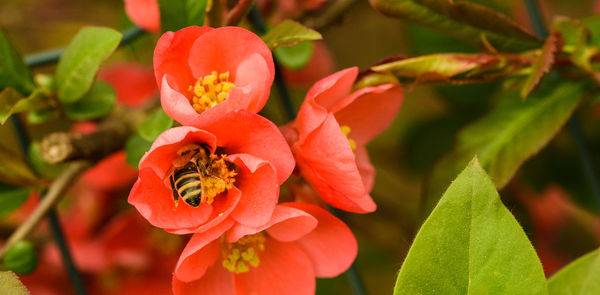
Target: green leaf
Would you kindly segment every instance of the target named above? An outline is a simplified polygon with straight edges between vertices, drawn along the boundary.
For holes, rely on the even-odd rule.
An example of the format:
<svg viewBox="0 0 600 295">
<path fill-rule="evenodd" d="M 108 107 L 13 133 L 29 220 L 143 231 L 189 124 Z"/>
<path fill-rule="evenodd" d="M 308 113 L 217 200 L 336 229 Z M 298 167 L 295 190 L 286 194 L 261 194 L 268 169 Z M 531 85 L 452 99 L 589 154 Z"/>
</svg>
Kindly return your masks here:
<svg viewBox="0 0 600 295">
<path fill-rule="evenodd" d="M 272 50 L 280 46 L 287 46 L 285 47 L 293 46 L 304 40 L 318 40 L 322 39 L 322 35 L 316 31 L 306 27 L 292 20 L 285 20 L 270 30 L 262 37 L 267 46 Z"/>
<path fill-rule="evenodd" d="M 39 109 L 48 106 L 48 98 L 38 89 L 34 90 L 32 94 L 28 97 L 24 97 L 18 92 L 13 88 L 5 88 L 0 94 L 0 124 L 4 124 L 12 114 Z"/>
<path fill-rule="evenodd" d="M 83 27 L 73 39 L 61 58 L 57 66 L 56 75 L 57 94 L 60 101 L 64 103 L 72 103 L 76 101 L 89 91 L 93 84 L 95 75 L 102 61 L 106 59 L 117 47 L 122 37 L 121 33 L 112 29 L 101 27 Z"/>
<path fill-rule="evenodd" d="M 433 0 L 370 0 L 371 4 L 379 11 L 389 16 L 401 18 L 434 28 L 458 39 L 482 48 L 486 48 L 482 35 L 495 48 L 501 51 L 518 52 L 539 47 L 541 43 L 538 39 L 523 29 L 508 17 L 489 8 L 475 3 Z"/>
<path fill-rule="evenodd" d="M 152 113 L 139 125 L 138 132 L 141 137 L 147 141 L 152 142 L 164 131 L 172 127 L 174 120 L 166 114 L 162 108 L 159 108 Z"/>
<path fill-rule="evenodd" d="M 460 84 L 476 82 L 486 82 L 502 76 L 508 75 L 518 70 L 524 65 L 523 61 L 524 59 L 517 55 L 487 54 L 471 54 L 449 53 L 443 53 L 398 59 L 370 67 L 370 70 L 377 73 L 392 74 L 402 83 L 445 82 L 456 83 Z"/>
<path fill-rule="evenodd" d="M 492 181 L 483 170 L 475 157 L 452 183 L 419 231 L 399 272 L 395 288 L 394 295 L 412 294 L 548 294 L 544 272 L 535 251 L 520 225 L 502 203 Z"/>
<path fill-rule="evenodd" d="M 20 186 L 34 185 L 39 184 L 39 180 L 26 162 L 18 155 L 12 151 L 1 145 L 0 146 L 0 179 L 5 183 Z"/>
<path fill-rule="evenodd" d="M 551 277 L 548 282 L 549 291 L 551 295 L 586 294 L 600 294 L 600 250 L 596 250 L 581 257 L 564 267 Z"/>
<path fill-rule="evenodd" d="M 1 29 L 0 32 L 0 91 L 8 87 L 15 87 L 21 94 L 28 95 L 35 87 L 32 75 L 19 53 L 16 50 L 9 41 L 7 37 Z"/>
<path fill-rule="evenodd" d="M 28 274 L 34 271 L 37 266 L 38 261 L 38 257 L 35 248 L 33 244 L 27 241 L 19 241 L 7 250 L 3 258 L 3 262 L 6 267 L 11 270 L 18 274 Z"/>
<path fill-rule="evenodd" d="M 135 168 L 139 168 L 138 167 L 139 162 L 145 153 L 151 148 L 152 142 L 147 141 L 139 135 L 135 134 L 128 139 L 125 146 L 126 156 L 126 160 L 128 164 Z"/>
<path fill-rule="evenodd" d="M 297 70 L 302 68 L 306 66 L 311 59 L 314 48 L 314 42 L 306 40 L 308 41 L 303 41 L 291 47 L 277 47 L 273 52 L 276 59 L 284 66 L 288 68 L 293 70 Z"/>
<path fill-rule="evenodd" d="M 28 295 L 30 294 L 28 290 L 14 273 L 10 271 L 0 271 L 0 289 L 4 294 L 17 295 Z"/>
<path fill-rule="evenodd" d="M 532 68 L 532 72 L 527 78 L 521 90 L 520 94 L 522 98 L 526 98 L 530 94 L 540 81 L 544 74 L 549 71 L 554 61 L 554 55 L 558 49 L 557 47 L 558 35 L 555 33 L 551 33 L 545 42 L 540 53 L 533 63 Z"/>
<path fill-rule="evenodd" d="M 29 188 L 11 186 L 0 182 L 0 218 L 1 218 L 11 213 L 18 208 L 26 201 L 28 196 L 29 196 L 30 190 Z"/>
<path fill-rule="evenodd" d="M 77 101 L 71 104 L 64 104 L 63 109 L 67 117 L 74 120 L 88 120 L 98 118 L 110 113 L 114 107 L 116 102 L 116 94 L 113 88 L 107 83 L 100 81 L 96 81 L 90 91 Z"/>
<path fill-rule="evenodd" d="M 495 182 L 497 188 L 502 188 L 512 177 L 523 162 L 535 154 L 550 141 L 563 125 L 577 107 L 587 87 L 584 83 L 548 81 L 550 86 L 533 93 L 526 101 L 522 101 L 518 94 L 513 92 L 507 94 L 493 111 L 481 119 L 468 126 L 459 133 L 454 148 L 437 163 L 430 175 L 425 191 L 424 201 L 426 210 L 431 210 L 448 184 L 472 157 L 477 155 L 481 164 Z"/>
<path fill-rule="evenodd" d="M 183 28 L 196 25 L 202 27 L 206 13 L 207 0 L 158 0 L 161 20 L 161 26 L 162 32 L 173 31 L 177 31 Z"/>
<path fill-rule="evenodd" d="M 59 110 L 51 108 L 41 108 L 43 109 L 35 110 L 31 111 L 27 113 L 27 121 L 28 123 L 33 125 L 37 124 L 41 124 L 50 120 L 58 118 L 62 114 L 60 114 Z"/>
</svg>

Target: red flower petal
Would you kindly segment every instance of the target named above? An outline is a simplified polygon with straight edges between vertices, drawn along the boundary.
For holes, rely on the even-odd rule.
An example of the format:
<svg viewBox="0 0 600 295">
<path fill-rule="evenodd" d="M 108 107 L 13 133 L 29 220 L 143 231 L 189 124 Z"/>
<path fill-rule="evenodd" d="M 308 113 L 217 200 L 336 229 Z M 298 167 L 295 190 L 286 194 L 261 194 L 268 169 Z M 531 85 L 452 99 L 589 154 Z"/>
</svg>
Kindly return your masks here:
<svg viewBox="0 0 600 295">
<path fill-rule="evenodd" d="M 358 248 L 356 240 L 349 228 L 340 220 L 325 210 L 316 206 L 310 204 L 296 203 L 288 203 L 283 205 L 300 209 L 310 214 L 318 220 L 318 226 L 308 234 L 304 236 L 296 242 L 310 258 L 314 266 L 316 277 L 333 277 L 339 275 L 350 267 L 356 256 Z"/>
<path fill-rule="evenodd" d="M 230 216 L 238 222 L 250 226 L 259 226 L 269 221 L 278 200 L 279 190 L 277 183 L 277 176 L 273 166 L 266 161 L 247 154 L 234 154 L 227 158 L 234 163 L 240 168 L 236 177 L 236 181 L 235 186 L 239 188 L 242 192 L 241 199 Z"/>
<path fill-rule="evenodd" d="M 348 126 L 351 130 L 349 136 L 356 142 L 357 146 L 365 145 L 389 126 L 394 119 L 403 101 L 402 89 L 391 84 L 379 85 L 381 86 L 363 88 L 355 92 L 350 95 L 350 103 L 342 109 L 334 110 L 335 116 L 340 125 Z"/>
<path fill-rule="evenodd" d="M 180 30 L 176 32 L 167 32 L 161 36 L 157 43 L 154 53 L 154 68 L 157 85 L 161 88 L 164 74 L 168 74 L 175 77 L 176 85 L 171 85 L 176 91 L 183 92 L 187 92 L 187 87 L 195 82 L 194 77 L 188 65 L 188 61 L 190 56 L 190 50 L 195 41 L 202 35 L 214 28 L 206 27 L 191 26 Z"/>
<path fill-rule="evenodd" d="M 365 146 L 357 146 L 355 150 L 355 155 L 357 167 L 361 176 L 361 178 L 365 187 L 365 191 L 370 192 L 374 186 L 375 176 L 375 169 L 371 163 L 369 157 L 368 153 Z"/>
<path fill-rule="evenodd" d="M 154 73 L 152 69 L 135 63 L 120 63 L 112 65 L 105 69 L 101 70 L 98 74 L 99 80 L 108 82 L 116 90 L 118 102 L 129 107 L 138 107 L 144 104 L 158 95 L 158 88 L 154 77 Z"/>
<path fill-rule="evenodd" d="M 207 269 L 203 277 L 198 280 L 187 283 L 180 281 L 173 275 L 173 295 L 194 295 L 198 294 L 209 295 L 233 295 L 237 294 L 234 289 L 233 274 L 217 263 Z"/>
<path fill-rule="evenodd" d="M 217 140 L 217 146 L 224 147 L 228 154 L 249 154 L 265 160 L 271 163 L 275 168 L 277 173 L 278 183 L 281 184 L 287 179 L 293 170 L 295 165 L 292 154 L 286 141 L 276 125 L 272 122 L 265 118 L 245 110 L 240 110 L 226 114 L 219 120 L 203 128 L 216 136 Z"/>
<path fill-rule="evenodd" d="M 123 150 L 110 155 L 99 162 L 92 168 L 85 172 L 83 176 L 84 181 L 95 189 L 106 191 L 125 187 L 131 185 L 135 180 L 138 173 L 137 170 L 128 165 L 125 160 L 126 154 Z"/>
<path fill-rule="evenodd" d="M 233 225 L 232 220 L 228 220 L 204 232 L 194 234 L 184 249 L 175 268 L 174 276 L 179 280 L 183 282 L 189 282 L 201 278 L 204 274 L 207 268 L 214 264 L 220 256 L 220 246 L 219 237 Z"/>
<path fill-rule="evenodd" d="M 264 251 L 259 253 L 260 265 L 256 268 L 252 268 L 249 272 L 236 275 L 235 278 L 236 294 L 287 295 L 312 295 L 315 291 L 315 276 L 312 263 L 305 253 L 294 243 L 286 243 L 267 238 Z"/>
<path fill-rule="evenodd" d="M 125 4 L 125 10 L 127 14 L 134 23 L 138 26 L 148 31 L 156 33 L 160 32 L 160 17 L 159 8 L 157 0 L 124 0 Z"/>
<path fill-rule="evenodd" d="M 272 216 L 268 223 L 265 224 L 258 227 L 252 227 L 241 224 L 237 224 L 227 232 L 227 241 L 232 243 L 247 235 L 251 235 L 266 230 L 272 238 L 283 242 L 294 241 L 311 232 L 317 225 L 317 220 L 307 212 L 286 206 L 277 206 L 274 211 Z"/>
<path fill-rule="evenodd" d="M 360 213 L 372 212 L 376 209 L 376 205 L 366 191 L 349 143 L 332 114 L 329 114 L 324 123 L 304 139 L 292 147 L 297 158 L 298 165 L 303 175 L 311 184 L 326 202 L 337 208 L 348 211 Z"/>
<path fill-rule="evenodd" d="M 318 80 L 332 73 L 335 68 L 333 57 L 325 43 L 322 41 L 314 41 L 314 50 L 311 58 L 306 66 L 298 70 L 292 70 L 282 67 L 283 75 L 288 83 L 295 87 L 306 87 L 310 86 Z"/>
</svg>

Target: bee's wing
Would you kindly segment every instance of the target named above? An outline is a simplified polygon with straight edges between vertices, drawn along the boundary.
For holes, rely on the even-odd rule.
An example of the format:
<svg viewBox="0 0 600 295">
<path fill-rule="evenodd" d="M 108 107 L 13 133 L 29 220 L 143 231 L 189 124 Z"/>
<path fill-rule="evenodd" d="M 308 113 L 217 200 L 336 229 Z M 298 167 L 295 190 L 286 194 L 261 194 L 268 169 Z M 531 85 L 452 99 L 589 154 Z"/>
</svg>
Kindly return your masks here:
<svg viewBox="0 0 600 295">
<path fill-rule="evenodd" d="M 171 186 L 172 191 L 173 193 L 173 197 L 175 204 L 175 208 L 177 208 L 179 199 L 179 193 L 175 185 L 174 177 L 173 174 L 168 174 L 170 175 L 169 178 Z"/>
</svg>

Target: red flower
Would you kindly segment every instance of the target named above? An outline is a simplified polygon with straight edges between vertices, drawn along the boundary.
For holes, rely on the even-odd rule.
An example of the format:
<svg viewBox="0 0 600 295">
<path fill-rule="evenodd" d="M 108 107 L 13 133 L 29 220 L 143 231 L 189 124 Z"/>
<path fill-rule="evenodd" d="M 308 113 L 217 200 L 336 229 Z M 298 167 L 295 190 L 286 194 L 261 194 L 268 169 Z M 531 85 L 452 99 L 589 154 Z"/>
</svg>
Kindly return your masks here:
<svg viewBox="0 0 600 295">
<path fill-rule="evenodd" d="M 148 31 L 155 33 L 160 33 L 160 15 L 159 8 L 157 0 L 124 0 L 125 4 L 125 10 L 130 19 L 138 26 Z"/>
<path fill-rule="evenodd" d="M 375 211 L 376 206 L 369 194 L 374 182 L 374 169 L 369 160 L 365 145 L 391 123 L 401 104 L 403 98 L 401 89 L 391 84 L 369 87 L 350 93 L 353 84 L 358 74 L 357 68 L 349 68 L 333 74 L 317 82 L 309 91 L 295 121 L 281 129 L 290 144 L 302 176 L 312 185 L 322 198 L 332 206 L 345 210 L 360 213 Z"/>
<path fill-rule="evenodd" d="M 143 105 L 153 98 L 158 97 L 158 90 L 153 73 L 152 69 L 148 67 L 133 63 L 119 63 L 111 65 L 105 69 L 101 70 L 98 75 L 99 80 L 105 81 L 115 88 L 117 95 L 118 103 L 130 107 L 139 107 Z"/>
<path fill-rule="evenodd" d="M 206 232 L 194 234 L 184 250 L 177 264 L 173 279 L 173 294 L 219 294 L 223 295 L 246 294 L 259 294 L 263 295 L 276 294 L 315 294 L 315 277 L 334 277 L 346 270 L 357 255 L 357 243 L 352 233 L 346 225 L 323 209 L 310 204 L 294 203 L 286 203 L 276 207 L 272 218 L 267 224 L 257 227 L 238 225 L 229 220 Z"/>
<path fill-rule="evenodd" d="M 308 64 L 299 70 L 293 70 L 283 67 L 282 69 L 283 75 L 288 83 L 292 86 L 297 87 L 306 87 L 310 86 L 320 79 L 334 72 L 335 66 L 332 55 L 324 42 L 320 41 L 314 41 L 314 50 Z"/>
<path fill-rule="evenodd" d="M 173 233 L 188 233 L 206 230 L 218 224 L 230 216 L 236 221 L 243 224 L 257 226 L 268 221 L 277 203 L 279 187 L 290 175 L 294 166 L 293 157 L 282 135 L 273 123 L 262 117 L 244 110 L 229 112 L 219 120 L 202 129 L 186 126 L 169 129 L 160 135 L 140 162 L 139 167 L 140 172 L 139 177 L 130 193 L 129 200 L 150 223 Z M 198 173 L 193 175 L 184 171 L 185 166 Z M 187 162 L 193 153 L 196 164 Z M 175 193 L 171 186 L 171 174 L 176 188 Z M 185 191 L 185 200 L 178 192 Z M 190 150 L 186 159 L 185 150 Z M 179 201 L 173 201 L 175 195 Z"/>
<path fill-rule="evenodd" d="M 262 108 L 268 99 L 274 76 L 274 67 L 271 52 L 262 40 L 250 31 L 237 27 L 210 28 L 193 26 L 174 32 L 167 32 L 159 39 L 154 54 L 154 66 L 156 79 L 161 91 L 161 103 L 166 113 L 183 125 L 196 126 L 204 125 L 231 111 L 243 109 L 256 113 Z"/>
</svg>

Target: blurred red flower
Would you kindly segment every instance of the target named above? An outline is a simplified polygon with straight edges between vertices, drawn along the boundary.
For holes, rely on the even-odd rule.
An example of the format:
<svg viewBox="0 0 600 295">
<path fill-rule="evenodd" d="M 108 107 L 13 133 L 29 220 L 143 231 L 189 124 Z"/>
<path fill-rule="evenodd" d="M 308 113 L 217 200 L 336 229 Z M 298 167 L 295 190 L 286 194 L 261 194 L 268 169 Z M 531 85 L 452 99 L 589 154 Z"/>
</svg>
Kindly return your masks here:
<svg viewBox="0 0 600 295">
<path fill-rule="evenodd" d="M 290 176 L 294 166 L 293 157 L 282 135 L 272 122 L 260 116 L 243 110 L 228 113 L 218 120 L 202 129 L 186 126 L 169 129 L 160 135 L 140 162 L 138 179 L 130 193 L 129 200 L 150 223 L 173 233 L 182 234 L 207 230 L 217 225 L 230 216 L 236 221 L 245 225 L 258 226 L 268 221 L 277 203 L 280 185 Z M 173 183 L 178 189 L 173 191 L 170 179 L 174 172 L 173 167 L 189 163 L 179 163 L 183 157 L 182 151 L 194 146 L 200 168 L 191 167 L 204 175 L 200 180 L 194 180 L 194 188 L 201 192 L 193 205 L 187 201 L 174 201 L 174 195 L 179 191 L 180 183 L 187 185 L 190 181 L 181 181 L 173 177 Z"/>
<path fill-rule="evenodd" d="M 310 86 L 320 79 L 334 72 L 335 68 L 335 65 L 333 57 L 330 52 L 325 43 L 321 41 L 314 41 L 314 49 L 310 60 L 304 67 L 298 70 L 293 70 L 283 67 L 282 68 L 283 75 L 290 86 L 297 87 L 306 87 Z"/>
<path fill-rule="evenodd" d="M 130 19 L 138 26 L 148 31 L 155 33 L 160 33 L 160 15 L 159 8 L 157 0 L 124 0 L 125 6 L 125 10 Z"/>
<path fill-rule="evenodd" d="M 256 113 L 264 106 L 269 96 L 270 88 L 274 78 L 274 67 L 271 52 L 262 39 L 246 29 L 235 27 L 210 28 L 193 26 L 174 32 L 168 32 L 162 35 L 157 44 L 154 54 L 154 65 L 156 80 L 161 90 L 161 103 L 166 113 L 183 125 L 196 126 L 205 125 L 228 112 L 243 109 Z"/>
<path fill-rule="evenodd" d="M 374 182 L 374 169 L 370 162 L 365 145 L 377 135 L 387 128 L 394 118 L 403 100 L 401 87 L 390 84 L 363 88 L 351 93 L 351 89 L 358 73 L 357 68 L 353 67 L 333 74 L 317 82 L 309 91 L 295 121 L 283 127 L 282 130 L 290 145 L 302 176 L 308 181 L 325 201 L 336 208 L 359 213 L 373 212 L 376 206 L 369 194 Z"/>
<path fill-rule="evenodd" d="M 109 66 L 101 70 L 98 74 L 98 79 L 109 83 L 115 90 L 117 94 L 118 103 L 130 107 L 138 107 L 142 106 L 152 99 L 158 97 L 158 88 L 155 82 L 154 74 L 152 68 L 144 66 L 140 64 L 132 63 L 117 63 Z"/>
<path fill-rule="evenodd" d="M 271 220 L 265 225 L 254 227 L 237 224 L 230 220 L 206 232 L 194 234 L 184 250 L 177 264 L 173 278 L 173 294 L 232 294 L 259 294 L 263 295 L 276 294 L 315 294 L 315 277 L 335 277 L 350 267 L 357 254 L 357 243 L 350 229 L 341 221 L 326 211 L 313 205 L 298 203 L 285 203 L 277 206 Z"/>
</svg>

